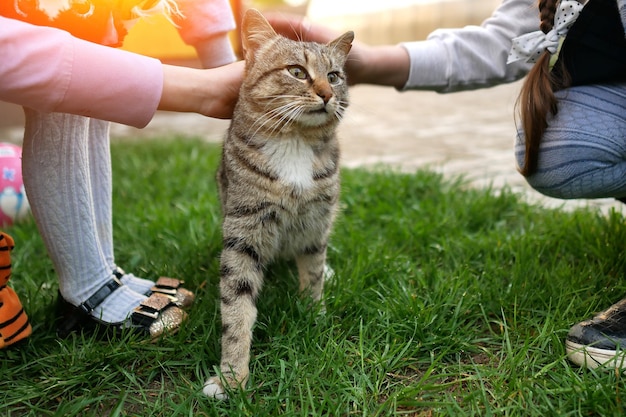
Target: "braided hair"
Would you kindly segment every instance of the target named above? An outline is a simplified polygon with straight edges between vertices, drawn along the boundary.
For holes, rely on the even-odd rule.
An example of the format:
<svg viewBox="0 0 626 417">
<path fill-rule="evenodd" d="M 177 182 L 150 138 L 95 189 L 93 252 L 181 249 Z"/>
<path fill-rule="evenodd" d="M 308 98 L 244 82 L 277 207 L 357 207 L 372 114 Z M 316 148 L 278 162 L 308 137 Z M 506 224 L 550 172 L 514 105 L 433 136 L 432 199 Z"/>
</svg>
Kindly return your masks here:
<svg viewBox="0 0 626 417">
<path fill-rule="evenodd" d="M 561 60 L 557 60 L 558 71 L 551 71 L 550 65 L 551 53 L 546 50 L 542 54 L 528 74 L 521 89 L 516 106 L 519 112 L 525 137 L 525 154 L 523 166 L 519 169 L 522 175 L 528 176 L 534 173 L 537 168 L 538 152 L 541 139 L 548 125 L 548 117 L 556 115 L 558 111 L 557 101 L 554 92 L 569 86 L 570 78 Z M 559 0 L 539 0 L 540 30 L 546 34 L 553 28 L 555 16 Z"/>
</svg>

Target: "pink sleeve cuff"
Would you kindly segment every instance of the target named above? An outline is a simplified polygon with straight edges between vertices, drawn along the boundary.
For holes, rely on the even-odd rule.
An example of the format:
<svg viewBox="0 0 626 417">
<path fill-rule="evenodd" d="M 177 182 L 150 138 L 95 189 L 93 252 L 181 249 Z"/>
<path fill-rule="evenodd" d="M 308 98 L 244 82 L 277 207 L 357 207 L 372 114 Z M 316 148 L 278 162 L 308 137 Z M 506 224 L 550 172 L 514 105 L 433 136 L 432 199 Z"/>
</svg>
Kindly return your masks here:
<svg viewBox="0 0 626 417">
<path fill-rule="evenodd" d="M 179 33 L 184 42 L 190 45 L 195 45 L 209 38 L 212 38 L 219 34 L 224 34 L 234 30 L 236 26 L 229 0 L 178 0 L 177 3 L 182 14 L 182 17 L 175 18 L 175 22 L 179 27 Z"/>
</svg>

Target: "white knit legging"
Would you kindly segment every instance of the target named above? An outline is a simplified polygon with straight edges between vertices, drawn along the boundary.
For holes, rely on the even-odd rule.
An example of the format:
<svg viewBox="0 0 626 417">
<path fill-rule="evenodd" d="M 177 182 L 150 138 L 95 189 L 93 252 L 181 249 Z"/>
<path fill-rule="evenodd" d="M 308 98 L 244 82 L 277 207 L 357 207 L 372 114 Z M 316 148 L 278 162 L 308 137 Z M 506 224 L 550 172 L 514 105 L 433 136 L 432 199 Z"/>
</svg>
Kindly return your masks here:
<svg viewBox="0 0 626 417">
<path fill-rule="evenodd" d="M 25 108 L 26 120 L 23 148 L 23 169 L 24 181 L 32 212 L 59 277 L 61 294 L 76 305 L 88 298 L 105 282 L 111 278 L 113 262 L 112 224 L 111 215 L 111 166 L 109 144 L 109 123 L 84 117 L 58 113 L 47 113 Z"/>
</svg>

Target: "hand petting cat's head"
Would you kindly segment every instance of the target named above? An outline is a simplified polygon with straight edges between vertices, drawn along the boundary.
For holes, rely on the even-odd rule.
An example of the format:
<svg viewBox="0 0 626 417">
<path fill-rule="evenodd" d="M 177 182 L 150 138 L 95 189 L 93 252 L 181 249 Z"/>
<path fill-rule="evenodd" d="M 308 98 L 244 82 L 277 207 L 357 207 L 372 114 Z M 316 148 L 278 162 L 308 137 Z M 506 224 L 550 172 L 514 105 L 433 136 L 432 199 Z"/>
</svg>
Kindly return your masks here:
<svg viewBox="0 0 626 417">
<path fill-rule="evenodd" d="M 271 131 L 284 133 L 294 127 L 334 127 L 341 118 L 348 105 L 348 87 L 344 66 L 354 38 L 354 32 L 347 32 L 328 44 L 293 41 L 277 34 L 260 12 L 250 9 L 244 16 L 242 28 L 242 41 L 246 62 L 246 74 L 242 90 L 242 96 L 249 107 L 248 111 L 255 112 L 263 116 L 261 128 L 267 128 Z"/>
</svg>

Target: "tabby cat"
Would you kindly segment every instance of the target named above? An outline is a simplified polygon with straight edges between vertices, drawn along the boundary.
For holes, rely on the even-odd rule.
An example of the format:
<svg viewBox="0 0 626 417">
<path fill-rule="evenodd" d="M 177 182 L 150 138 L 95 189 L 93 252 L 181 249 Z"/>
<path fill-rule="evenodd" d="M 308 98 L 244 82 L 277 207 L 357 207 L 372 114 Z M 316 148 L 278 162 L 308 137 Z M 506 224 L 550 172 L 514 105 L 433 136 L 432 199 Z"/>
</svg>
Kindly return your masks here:
<svg viewBox="0 0 626 417">
<path fill-rule="evenodd" d="M 244 386 L 248 378 L 252 330 L 257 316 L 256 299 L 262 287 L 264 268 L 279 256 L 295 258 L 298 270 L 300 291 L 309 292 L 315 301 L 321 300 L 326 267 L 326 249 L 339 198 L 339 150 L 336 128 L 348 105 L 348 89 L 344 67 L 354 34 L 349 31 L 327 45 L 289 40 L 276 34 L 264 17 L 256 10 L 248 10 L 244 17 L 242 27 L 246 67 L 239 98 L 225 141 L 217 179 L 223 214 L 223 250 L 221 255 L 220 288 L 222 327 L 220 375 L 210 378 L 205 384 L 204 393 L 210 397 L 227 398 L 223 384 L 231 387 Z"/>
</svg>

